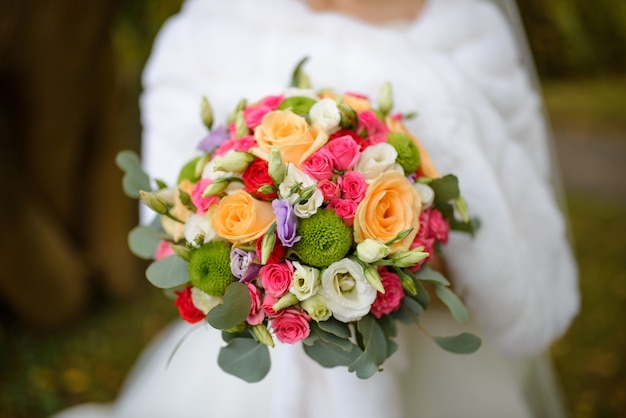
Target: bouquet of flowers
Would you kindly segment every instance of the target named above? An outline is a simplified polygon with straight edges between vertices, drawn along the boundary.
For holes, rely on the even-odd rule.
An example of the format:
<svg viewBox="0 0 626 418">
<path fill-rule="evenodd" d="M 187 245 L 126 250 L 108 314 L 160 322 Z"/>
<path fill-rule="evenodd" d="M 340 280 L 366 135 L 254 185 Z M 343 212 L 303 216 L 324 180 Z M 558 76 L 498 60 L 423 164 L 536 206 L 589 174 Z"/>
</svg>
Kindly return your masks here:
<svg viewBox="0 0 626 418">
<path fill-rule="evenodd" d="M 293 75 L 292 88 L 282 94 L 265 97 L 254 103 L 241 100 L 224 126 L 213 127 L 213 113 L 207 98 L 202 99 L 201 116 L 210 133 L 199 143 L 200 154 L 181 169 L 177 184 L 171 187 L 143 173 L 137 155 L 126 150 L 118 155 L 117 163 L 126 173 L 123 183 L 126 193 L 139 199 L 158 214 L 153 224 L 137 227 L 129 234 L 130 249 L 140 257 L 155 260 L 146 271 L 148 281 L 172 295 L 183 320 L 193 323 L 204 321 L 222 331 L 224 343 L 217 360 L 222 369 L 249 382 L 261 381 L 270 369 L 269 348 L 277 342 L 291 344 L 302 342 L 305 352 L 324 367 L 346 366 L 360 378 L 370 378 L 396 349 L 397 322 L 419 325 L 419 315 L 428 307 L 430 296 L 423 283 L 429 283 L 459 322 L 466 322 L 468 314 L 460 299 L 449 289 L 450 282 L 426 263 L 446 241 L 451 229 L 471 233 L 475 230 L 454 175 L 440 176 L 419 141 L 402 124 L 410 115 L 392 112 L 392 93 L 389 83 L 383 85 L 376 105 L 361 94 L 311 90 L 300 62 Z M 457 336 L 432 338 L 445 350 L 469 354 L 480 347 L 480 338 L 465 332 Z"/>
</svg>

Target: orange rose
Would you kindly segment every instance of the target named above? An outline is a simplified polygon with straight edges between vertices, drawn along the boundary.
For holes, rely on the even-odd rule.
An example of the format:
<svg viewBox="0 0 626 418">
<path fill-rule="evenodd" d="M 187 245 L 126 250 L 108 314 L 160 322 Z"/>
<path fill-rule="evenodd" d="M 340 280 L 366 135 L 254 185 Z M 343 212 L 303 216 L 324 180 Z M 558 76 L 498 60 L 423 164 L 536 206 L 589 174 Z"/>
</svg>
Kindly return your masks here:
<svg viewBox="0 0 626 418">
<path fill-rule="evenodd" d="M 236 244 L 246 243 L 254 240 L 258 238 L 266 232 L 271 224 L 275 221 L 275 215 L 271 203 L 254 199 L 251 195 L 242 190 L 238 190 L 227 196 L 222 198 L 215 211 L 212 221 L 212 226 L 216 234 Z"/>
<path fill-rule="evenodd" d="M 353 223 L 355 240 L 358 244 L 366 239 L 377 239 L 383 242 L 389 241 L 396 237 L 402 231 L 413 228 L 410 234 L 402 240 L 395 243 L 391 246 L 392 251 L 409 248 L 419 229 L 419 218 L 422 206 L 420 196 L 412 185 L 402 173 L 394 170 L 386 172 L 377 177 L 368 188 L 364 200 L 358 205 Z"/>
<path fill-rule="evenodd" d="M 429 154 L 419 141 L 406 127 L 402 122 L 392 118 L 389 115 L 386 119 L 386 124 L 391 132 L 397 132 L 405 134 L 411 137 L 418 148 L 420 155 L 420 162 L 419 171 L 424 174 L 424 176 L 432 178 L 437 178 L 441 176 L 430 158 Z"/>
<path fill-rule="evenodd" d="M 173 206 L 170 212 L 173 216 L 182 221 L 185 222 L 192 213 L 182 202 L 180 198 L 180 189 L 187 193 L 191 194 L 195 184 L 188 180 L 183 180 L 177 187 L 175 194 Z M 162 226 L 166 233 L 171 236 L 175 242 L 183 238 L 185 225 L 182 223 L 172 220 L 166 216 L 161 216 L 161 222 Z"/>
<path fill-rule="evenodd" d="M 303 156 L 310 154 L 310 150 L 314 144 L 316 139 L 316 135 L 310 128 L 306 120 L 301 116 L 297 115 L 290 111 L 282 110 L 277 110 L 268 113 L 264 116 L 261 123 L 255 130 L 255 138 L 259 148 L 262 153 L 268 154 L 273 146 L 278 146 L 282 157 L 285 162 L 289 162 L 299 167 L 303 160 Z"/>
</svg>

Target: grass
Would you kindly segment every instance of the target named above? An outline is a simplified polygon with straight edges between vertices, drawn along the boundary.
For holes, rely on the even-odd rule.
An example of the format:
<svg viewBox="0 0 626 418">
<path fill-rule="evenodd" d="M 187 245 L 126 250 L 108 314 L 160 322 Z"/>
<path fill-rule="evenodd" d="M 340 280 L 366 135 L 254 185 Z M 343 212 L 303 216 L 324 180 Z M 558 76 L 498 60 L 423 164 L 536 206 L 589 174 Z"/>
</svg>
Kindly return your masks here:
<svg viewBox="0 0 626 418">
<path fill-rule="evenodd" d="M 67 406 L 85 402 L 107 402 L 115 397 L 127 372 L 146 343 L 177 314 L 170 301 L 163 297 L 161 292 L 146 285 L 146 291 L 133 303 L 103 303 L 76 325 L 61 332 L 45 333 L 29 330 L 7 320 L 0 320 L 0 418 L 44 417 Z M 602 197 L 568 190 L 569 210 L 579 265 L 583 300 L 581 312 L 566 335 L 552 347 L 555 365 L 561 379 L 567 402 L 574 418 L 623 416 L 626 406 L 626 329 L 622 322 L 626 314 L 626 202 L 616 198 Z M 544 90 L 549 111 L 556 126 L 582 130 L 609 130 L 619 137 L 624 137 L 622 114 L 626 103 L 626 80 L 550 84 Z"/>
</svg>

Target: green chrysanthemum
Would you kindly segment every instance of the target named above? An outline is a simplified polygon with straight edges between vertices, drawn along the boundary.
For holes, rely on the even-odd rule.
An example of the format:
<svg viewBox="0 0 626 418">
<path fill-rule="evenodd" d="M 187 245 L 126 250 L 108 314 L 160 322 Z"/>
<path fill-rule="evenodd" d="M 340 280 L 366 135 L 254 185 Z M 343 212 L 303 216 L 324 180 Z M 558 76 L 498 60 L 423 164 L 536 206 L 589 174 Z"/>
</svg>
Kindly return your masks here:
<svg viewBox="0 0 626 418">
<path fill-rule="evenodd" d="M 196 287 L 210 295 L 220 297 L 224 295 L 227 286 L 236 279 L 232 274 L 230 266 L 230 246 L 227 242 L 219 241 L 213 241 L 203 245 L 199 248 L 191 253 L 189 261 L 189 274 L 191 283 Z"/>
<path fill-rule="evenodd" d="M 387 142 L 394 147 L 398 154 L 397 163 L 401 165 L 407 175 L 416 172 L 419 166 L 421 160 L 419 150 L 411 137 L 405 134 L 394 132 L 387 135 Z"/>
<path fill-rule="evenodd" d="M 353 240 L 353 234 L 351 228 L 346 225 L 339 216 L 331 210 L 320 209 L 313 215 L 309 218 L 301 219 L 298 226 L 297 233 L 301 238 L 298 242 L 294 244 L 293 249 L 303 263 L 312 266 L 320 268 L 328 266 L 333 263 L 342 259 L 350 250 Z"/>
</svg>

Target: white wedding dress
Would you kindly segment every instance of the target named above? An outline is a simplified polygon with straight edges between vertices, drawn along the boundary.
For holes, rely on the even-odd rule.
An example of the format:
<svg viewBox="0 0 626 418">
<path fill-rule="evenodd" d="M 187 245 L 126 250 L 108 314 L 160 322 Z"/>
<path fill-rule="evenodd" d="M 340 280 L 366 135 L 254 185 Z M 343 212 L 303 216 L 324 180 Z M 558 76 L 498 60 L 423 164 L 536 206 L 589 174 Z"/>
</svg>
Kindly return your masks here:
<svg viewBox="0 0 626 418">
<path fill-rule="evenodd" d="M 197 142 L 206 134 L 198 115 L 201 96 L 206 94 L 216 111 L 216 121 L 223 121 L 241 98 L 256 100 L 287 88 L 292 68 L 304 56 L 311 57 L 305 67 L 314 87 L 359 92 L 375 98 L 383 81 L 390 81 L 394 88 L 395 110 L 419 113 L 408 125 L 424 144 L 441 173 L 456 173 L 472 213 L 483 221 L 475 238 L 453 234 L 444 254 L 456 286 L 473 315 L 473 323 L 459 327 L 444 309 L 435 307 L 423 316 L 423 324 L 436 336 L 472 330 L 483 338 L 483 347 L 475 354 L 464 356 L 445 353 L 415 327 L 401 326 L 398 350 L 372 379 L 361 381 L 344 368 L 325 369 L 310 360 L 299 345 L 272 348 L 272 369 L 264 381 L 251 385 L 220 371 L 216 359 L 222 341 L 219 332 L 202 325 L 189 334 L 167 367 L 168 356 L 192 326 L 179 322 L 163 332 L 142 356 L 113 405 L 85 405 L 64 411 L 58 417 L 364 417 L 558 417 L 562 413 L 548 363 L 541 353 L 564 332 L 579 308 L 576 268 L 566 238 L 566 226 L 552 191 L 549 153 L 539 99 L 525 71 L 505 19 L 492 2 L 476 0 L 428 0 L 418 20 L 376 27 L 336 13 L 313 13 L 302 0 L 187 0 L 180 14 L 169 20 L 159 35 L 145 73 L 145 90 L 141 102 L 144 132 L 144 161 L 147 172 L 172 184 L 182 164 L 194 155 Z"/>
</svg>

